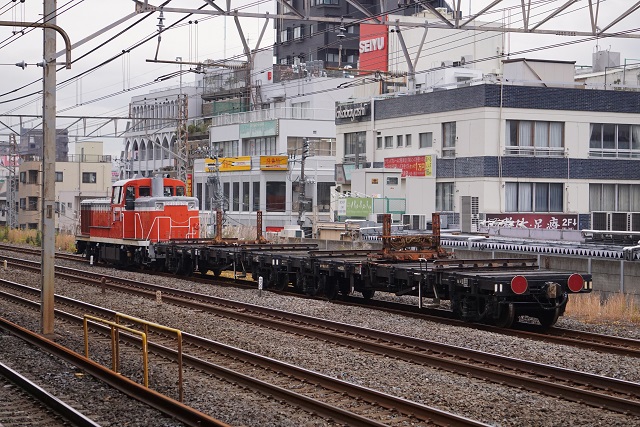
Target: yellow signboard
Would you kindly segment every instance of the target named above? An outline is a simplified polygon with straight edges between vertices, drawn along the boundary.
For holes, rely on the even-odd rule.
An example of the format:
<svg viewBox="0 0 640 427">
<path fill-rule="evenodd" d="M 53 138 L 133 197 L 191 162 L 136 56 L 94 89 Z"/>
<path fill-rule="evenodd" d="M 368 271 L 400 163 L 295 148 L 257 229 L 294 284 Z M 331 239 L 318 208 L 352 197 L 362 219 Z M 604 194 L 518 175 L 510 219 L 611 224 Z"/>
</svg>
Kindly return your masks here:
<svg viewBox="0 0 640 427">
<path fill-rule="evenodd" d="M 260 156 L 260 170 L 279 171 L 284 171 L 288 170 L 288 156 Z"/>
<path fill-rule="evenodd" d="M 240 157 L 232 157 L 218 158 L 218 169 L 220 172 L 237 171 L 247 171 L 251 170 L 251 156 L 242 156 Z M 216 166 L 216 159 L 207 158 L 209 159 L 205 159 L 205 172 L 215 172 Z"/>
</svg>

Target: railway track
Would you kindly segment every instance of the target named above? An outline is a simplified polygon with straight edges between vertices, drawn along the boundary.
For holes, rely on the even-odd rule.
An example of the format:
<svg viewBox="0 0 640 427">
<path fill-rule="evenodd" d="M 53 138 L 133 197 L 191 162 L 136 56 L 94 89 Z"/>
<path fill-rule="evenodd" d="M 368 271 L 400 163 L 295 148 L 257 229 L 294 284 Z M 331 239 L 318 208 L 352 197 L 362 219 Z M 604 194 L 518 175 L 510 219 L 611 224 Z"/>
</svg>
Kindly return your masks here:
<svg viewBox="0 0 640 427">
<path fill-rule="evenodd" d="M 609 378 L 476 351 L 408 337 L 328 321 L 251 305 L 178 290 L 114 278 L 107 281 L 98 281 L 94 278 L 87 281 L 115 290 L 133 293 L 155 299 L 157 291 L 162 292 L 163 301 L 169 302 L 233 319 L 347 346 L 394 358 L 476 377 L 481 379 L 531 390 L 598 407 L 604 407 L 617 412 L 640 415 L 640 384 L 617 380 Z M 88 272 L 81 272 L 85 278 Z"/>
<path fill-rule="evenodd" d="M 559 328 L 544 328 L 536 324 L 517 323 L 513 329 L 499 328 L 495 326 L 466 322 L 451 318 L 452 314 L 449 310 L 425 307 L 420 308 L 416 305 L 412 305 L 379 300 L 363 300 L 363 298 L 349 296 L 341 301 L 335 299 L 334 303 L 341 304 L 365 306 L 386 312 L 409 316 L 419 319 L 492 332 L 515 337 L 594 350 L 623 356 L 640 358 L 640 340 Z M 199 275 L 183 279 L 200 283 L 239 287 L 249 289 L 256 289 L 255 281 L 213 276 Z M 6 256 L 2 258 L 10 262 L 13 266 L 39 271 L 39 263 Z M 283 291 L 272 291 L 301 298 L 311 298 L 301 294 Z M 30 248 L 20 248 L 22 253 L 34 255 L 38 251 Z M 56 266 L 56 272 L 63 274 L 67 267 Z M 103 277 L 91 272 L 87 272 L 87 278 Z M 71 256 L 63 259 L 78 260 L 78 255 L 62 254 Z M 124 280 L 113 277 L 108 281 Z M 152 274 L 165 274 L 154 272 L 148 272 Z M 0 243 L 0 249 L 5 249 Z M 82 257 L 81 262 L 87 262 Z"/>
<path fill-rule="evenodd" d="M 380 426 L 408 425 L 487 426 L 485 424 L 400 398 L 297 367 L 272 359 L 189 334 L 183 333 L 182 359 L 186 365 L 229 382 L 291 404 L 327 419 L 350 426 Z M 57 317 L 75 325 L 77 335 L 82 336 L 82 316 L 88 313 L 105 318 L 114 319 L 116 312 L 62 297 L 56 297 L 56 304 L 68 307 L 73 312 L 56 310 Z M 161 357 L 176 361 L 177 355 L 172 338 L 160 333 L 148 341 L 150 351 Z M 19 285 L 2 282 L 35 299 L 27 299 L 2 292 L 1 297 L 38 311 L 37 292 Z M 109 337 L 109 328 L 93 323 L 91 328 Z M 138 338 L 122 333 L 119 338 L 140 345 Z"/>
<path fill-rule="evenodd" d="M 34 346 L 44 353 L 48 353 L 73 365 L 97 379 L 127 395 L 132 397 L 189 426 L 229 427 L 228 425 L 204 414 L 179 402 L 140 385 L 124 377 L 118 373 L 113 372 L 94 362 L 60 345 L 3 318 L 0 318 L 0 328 Z M 81 417 L 75 417 L 73 421 L 82 425 Z M 65 414 L 71 414 L 68 410 Z"/>
<path fill-rule="evenodd" d="M 4 427 L 21 427 L 27 425 L 34 427 L 53 427 L 62 426 L 85 427 L 98 427 L 100 425 L 46 391 L 35 383 L 29 380 L 18 371 L 0 363 L 0 425 Z"/>
</svg>

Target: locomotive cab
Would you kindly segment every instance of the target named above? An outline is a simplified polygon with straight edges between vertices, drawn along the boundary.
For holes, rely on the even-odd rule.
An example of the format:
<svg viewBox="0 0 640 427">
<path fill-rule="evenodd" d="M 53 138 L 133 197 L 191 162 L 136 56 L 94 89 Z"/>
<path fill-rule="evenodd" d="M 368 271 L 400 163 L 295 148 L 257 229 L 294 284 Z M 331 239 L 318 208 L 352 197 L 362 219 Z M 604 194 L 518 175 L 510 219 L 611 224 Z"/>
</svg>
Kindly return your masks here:
<svg viewBox="0 0 640 427">
<path fill-rule="evenodd" d="M 77 239 L 77 252 L 95 256 L 99 259 L 120 265 L 132 263 L 134 257 L 137 262 L 148 259 L 149 245 L 153 243 L 175 239 L 197 239 L 199 235 L 199 223 L 198 200 L 193 197 L 186 197 L 185 183 L 176 179 L 156 177 L 121 180 L 114 183 L 110 199 L 97 199 L 82 201 L 81 206 L 81 232 Z"/>
</svg>

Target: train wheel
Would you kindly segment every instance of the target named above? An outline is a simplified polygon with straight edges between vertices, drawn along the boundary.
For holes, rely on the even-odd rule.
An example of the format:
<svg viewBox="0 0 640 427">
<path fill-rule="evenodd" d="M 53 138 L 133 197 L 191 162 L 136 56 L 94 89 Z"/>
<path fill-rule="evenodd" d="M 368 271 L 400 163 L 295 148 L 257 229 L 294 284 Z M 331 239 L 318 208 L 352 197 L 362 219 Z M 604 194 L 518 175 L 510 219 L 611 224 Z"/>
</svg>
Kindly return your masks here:
<svg viewBox="0 0 640 427">
<path fill-rule="evenodd" d="M 546 328 L 553 326 L 557 321 L 560 314 L 560 310 L 561 309 L 557 308 L 553 310 L 546 310 L 540 313 L 537 317 L 541 325 Z"/>
<path fill-rule="evenodd" d="M 338 284 L 337 280 L 326 280 L 324 292 L 327 299 L 330 300 L 335 300 L 338 296 L 339 287 Z"/>
<path fill-rule="evenodd" d="M 510 304 L 500 306 L 500 313 L 499 317 L 495 320 L 495 325 L 502 328 L 510 328 L 513 324 L 515 320 L 515 309 L 512 303 L 508 303 Z"/>
<path fill-rule="evenodd" d="M 364 299 L 367 300 L 368 300 L 372 299 L 375 293 L 375 290 L 367 289 L 365 289 L 361 291 L 362 294 Z"/>
<path fill-rule="evenodd" d="M 273 289 L 274 289 L 278 291 L 282 291 L 287 287 L 288 283 L 288 277 L 286 274 L 278 275 L 272 272 L 273 278 L 274 276 L 273 285 L 272 283 Z M 282 277 L 277 277 L 280 276 Z"/>
</svg>

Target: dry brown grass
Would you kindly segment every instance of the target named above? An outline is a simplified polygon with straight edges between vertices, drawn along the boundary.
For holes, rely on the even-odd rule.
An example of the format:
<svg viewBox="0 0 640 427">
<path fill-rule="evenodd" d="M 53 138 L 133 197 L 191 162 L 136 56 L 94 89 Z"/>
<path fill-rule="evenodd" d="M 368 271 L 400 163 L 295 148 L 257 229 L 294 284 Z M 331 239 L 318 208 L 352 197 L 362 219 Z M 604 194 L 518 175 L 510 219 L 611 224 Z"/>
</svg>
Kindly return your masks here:
<svg viewBox="0 0 640 427">
<path fill-rule="evenodd" d="M 605 298 L 598 292 L 587 294 L 571 295 L 565 314 L 567 316 L 591 323 L 616 323 L 623 322 L 640 324 L 640 308 L 634 297 L 618 293 Z"/>
<path fill-rule="evenodd" d="M 57 250 L 64 251 L 72 253 L 76 252 L 75 240 L 75 236 L 71 234 L 57 234 L 55 239 L 55 243 Z"/>
<path fill-rule="evenodd" d="M 6 228 L 0 228 L 0 241 L 19 244 L 28 244 L 37 247 L 41 247 L 41 236 L 37 230 L 10 229 Z M 75 252 L 75 236 L 68 234 L 56 234 L 55 241 L 56 250 L 71 252 Z"/>
</svg>

